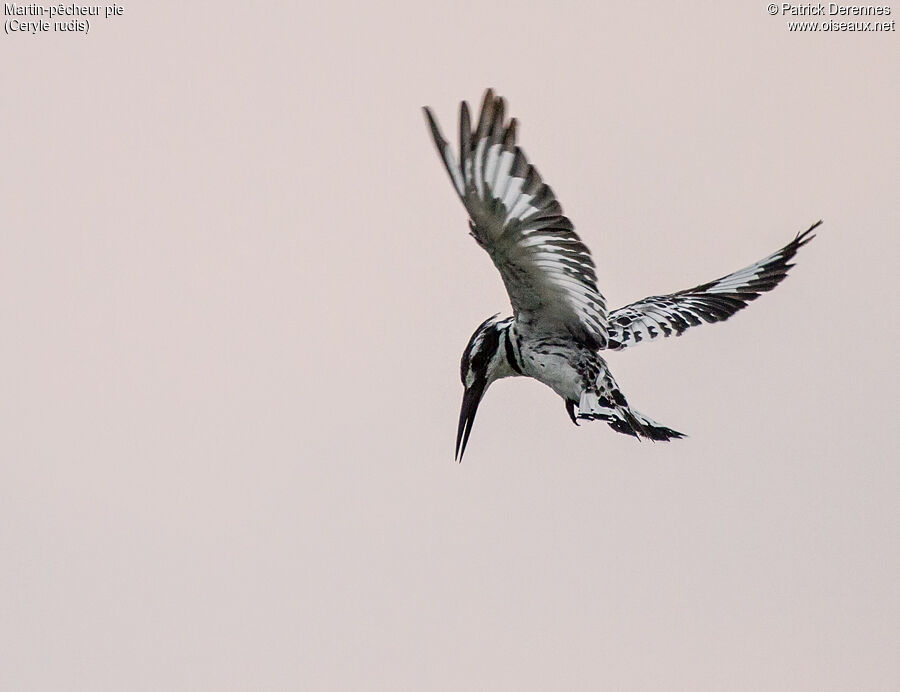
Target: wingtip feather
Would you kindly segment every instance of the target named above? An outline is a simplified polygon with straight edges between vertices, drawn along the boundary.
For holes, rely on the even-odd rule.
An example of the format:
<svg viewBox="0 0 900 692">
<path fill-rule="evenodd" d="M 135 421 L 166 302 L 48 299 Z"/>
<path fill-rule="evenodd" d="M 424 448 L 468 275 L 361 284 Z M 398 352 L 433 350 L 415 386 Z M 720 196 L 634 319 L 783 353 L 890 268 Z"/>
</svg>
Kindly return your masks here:
<svg viewBox="0 0 900 692">
<path fill-rule="evenodd" d="M 801 247 L 809 242 L 818 235 L 812 232 L 822 225 L 823 221 L 819 220 L 806 230 L 797 235 L 794 241 L 797 247 Z"/>
<path fill-rule="evenodd" d="M 438 125 L 435 117 L 429 106 L 423 106 L 423 110 L 434 140 L 439 147 L 445 144 L 447 142 L 443 137 Z"/>
</svg>

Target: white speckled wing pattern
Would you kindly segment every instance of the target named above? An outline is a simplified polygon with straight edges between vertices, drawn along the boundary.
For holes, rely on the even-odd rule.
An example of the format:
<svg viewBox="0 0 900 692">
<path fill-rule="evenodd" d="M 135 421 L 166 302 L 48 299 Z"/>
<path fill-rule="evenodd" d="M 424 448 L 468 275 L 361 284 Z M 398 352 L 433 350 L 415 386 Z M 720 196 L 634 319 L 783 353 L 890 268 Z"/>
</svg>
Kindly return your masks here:
<svg viewBox="0 0 900 692">
<path fill-rule="evenodd" d="M 471 233 L 491 257 L 502 276 L 520 329 L 537 333 L 567 335 L 592 348 L 605 348 L 607 339 L 605 299 L 597 289 L 595 267 L 588 249 L 581 241 L 551 190 L 516 144 L 516 120 L 504 121 L 504 100 L 487 89 L 476 129 L 472 131 L 468 103 L 462 102 L 460 112 L 460 145 L 458 158 L 442 135 L 431 110 L 424 108 L 437 147 L 453 183 L 471 218 Z"/>
<path fill-rule="evenodd" d="M 798 249 L 815 237 L 812 231 L 820 225 L 820 220 L 778 251 L 745 268 L 714 281 L 669 295 L 649 297 L 611 312 L 609 316 L 607 349 L 620 350 L 637 344 L 672 335 L 679 336 L 689 327 L 726 320 L 764 292 L 770 291 L 786 277 L 789 269 L 794 265 L 790 263 Z"/>
</svg>

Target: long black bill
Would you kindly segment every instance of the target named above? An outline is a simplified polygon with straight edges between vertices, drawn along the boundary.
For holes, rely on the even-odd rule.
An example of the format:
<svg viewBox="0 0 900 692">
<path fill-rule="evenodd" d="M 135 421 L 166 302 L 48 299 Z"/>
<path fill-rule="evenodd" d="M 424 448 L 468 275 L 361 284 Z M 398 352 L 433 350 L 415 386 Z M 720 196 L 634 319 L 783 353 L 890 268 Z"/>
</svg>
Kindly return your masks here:
<svg viewBox="0 0 900 692">
<path fill-rule="evenodd" d="M 460 414 L 455 457 L 459 462 L 461 462 L 474 421 L 477 410 L 484 391 L 484 385 L 477 382 L 465 390 Z"/>
</svg>

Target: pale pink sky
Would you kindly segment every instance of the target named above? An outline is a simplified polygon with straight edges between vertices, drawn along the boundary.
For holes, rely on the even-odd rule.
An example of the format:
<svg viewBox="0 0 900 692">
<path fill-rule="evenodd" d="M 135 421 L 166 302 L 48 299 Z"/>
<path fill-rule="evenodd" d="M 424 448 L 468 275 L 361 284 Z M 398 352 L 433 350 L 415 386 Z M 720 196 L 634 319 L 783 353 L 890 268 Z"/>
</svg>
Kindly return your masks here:
<svg viewBox="0 0 900 692">
<path fill-rule="evenodd" d="M 89 35 L 2 36 L 3 122 L 0 384 L 0 690 L 897 690 L 900 686 L 900 465 L 898 451 L 897 300 L 900 67 L 897 34 L 792 33 L 760 3 L 459 3 L 295 4 L 131 2 L 116 20 L 94 22 Z M 710 280 L 765 256 L 821 217 L 826 222 L 785 283 L 728 322 L 608 357 L 615 376 L 636 408 L 691 437 L 671 444 L 639 444 L 599 423 L 573 428 L 557 395 L 532 380 L 504 380 L 487 392 L 462 466 L 452 461 L 460 399 L 459 356 L 476 324 L 509 306 L 498 274 L 467 233 L 466 218 L 431 144 L 420 108 L 430 104 L 455 140 L 458 100 L 478 101 L 487 85 L 504 95 L 521 125 L 520 140 L 593 252 L 610 306 Z"/>
</svg>

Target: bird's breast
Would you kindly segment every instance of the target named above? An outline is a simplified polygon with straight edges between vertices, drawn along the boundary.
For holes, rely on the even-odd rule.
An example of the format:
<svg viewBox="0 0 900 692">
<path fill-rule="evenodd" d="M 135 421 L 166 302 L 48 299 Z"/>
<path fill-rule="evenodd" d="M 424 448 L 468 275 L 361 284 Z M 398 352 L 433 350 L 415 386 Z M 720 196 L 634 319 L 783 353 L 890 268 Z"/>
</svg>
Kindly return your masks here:
<svg viewBox="0 0 900 692">
<path fill-rule="evenodd" d="M 579 400 L 583 387 L 583 374 L 578 366 L 579 356 L 577 351 L 564 345 L 544 342 L 530 343 L 526 342 L 521 345 L 523 373 L 547 385 L 562 397 L 571 400 Z"/>
</svg>

